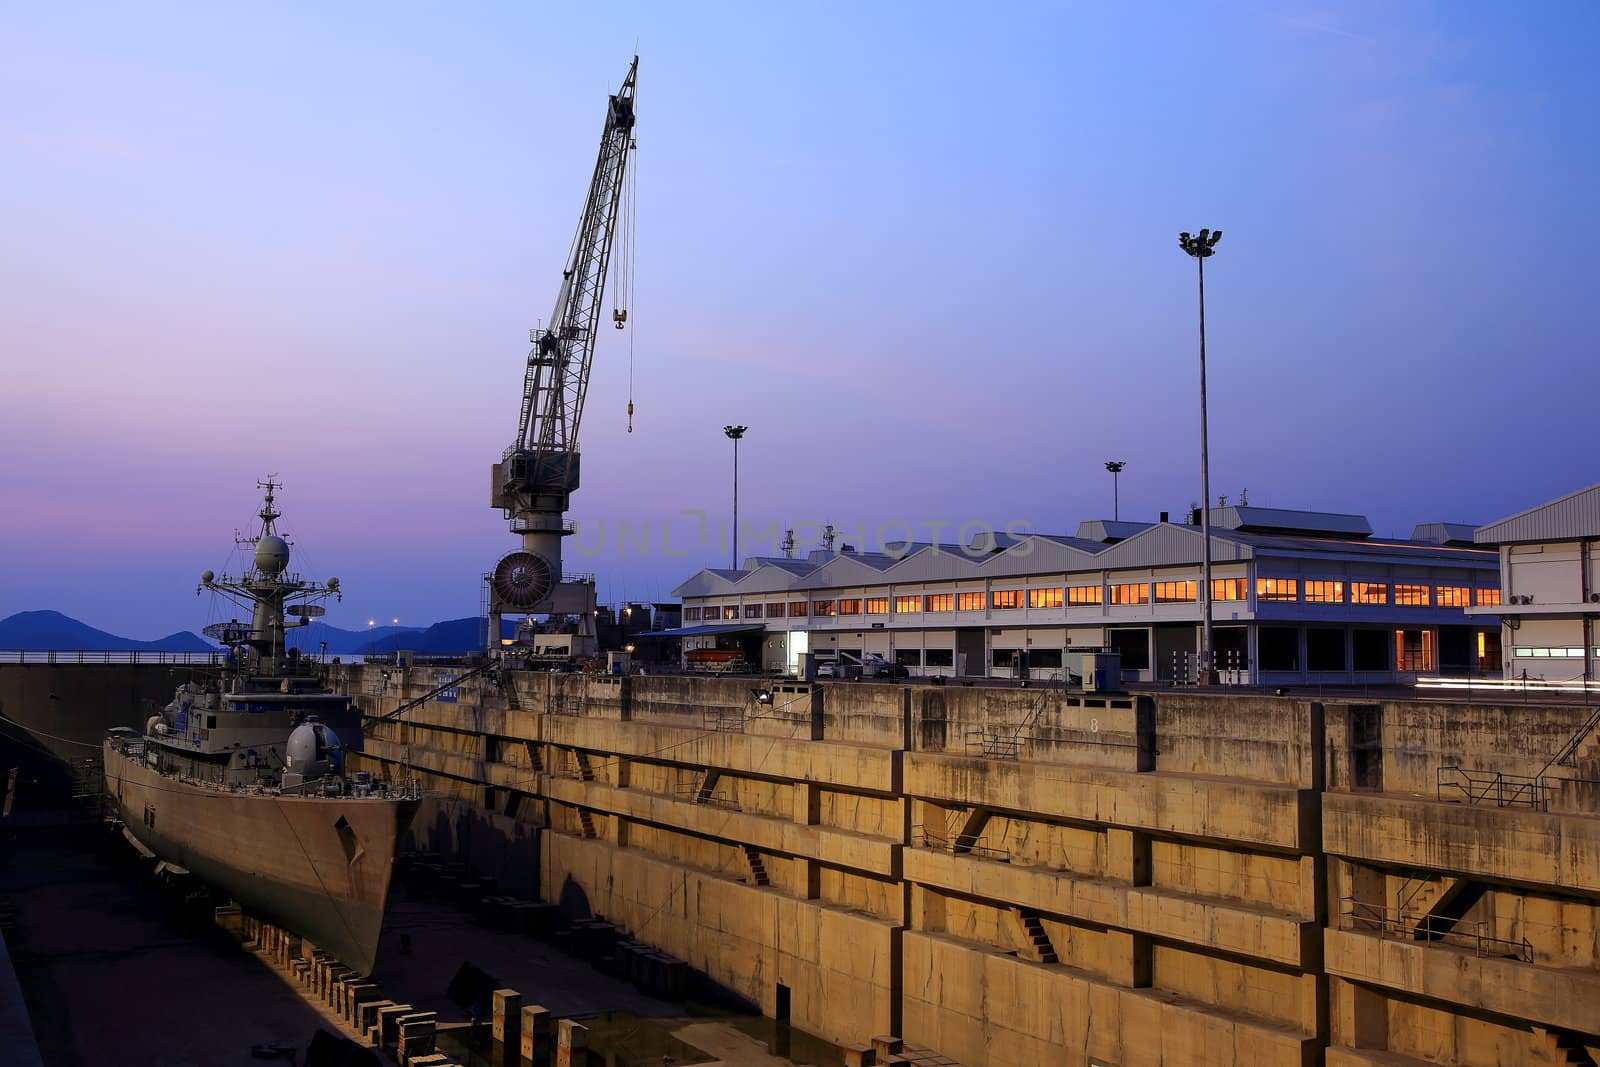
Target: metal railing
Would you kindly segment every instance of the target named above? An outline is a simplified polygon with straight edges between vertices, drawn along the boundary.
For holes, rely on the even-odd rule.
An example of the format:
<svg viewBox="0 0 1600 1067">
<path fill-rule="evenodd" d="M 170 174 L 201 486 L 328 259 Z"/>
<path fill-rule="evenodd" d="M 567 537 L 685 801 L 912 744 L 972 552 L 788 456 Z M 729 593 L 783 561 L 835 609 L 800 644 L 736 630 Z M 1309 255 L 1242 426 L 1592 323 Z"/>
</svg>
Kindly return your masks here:
<svg viewBox="0 0 1600 1067">
<path fill-rule="evenodd" d="M 742 806 L 734 799 L 726 797 L 719 797 L 711 793 L 704 792 L 701 786 L 679 787 L 673 791 L 673 795 L 676 799 L 683 800 L 699 805 L 709 806 L 736 812 L 742 812 Z"/>
<path fill-rule="evenodd" d="M 1438 943 L 1471 950 L 1479 957 L 1508 958 L 1531 964 L 1535 961 L 1533 947 L 1526 938 L 1512 939 L 1495 937 L 1488 932 L 1492 927 L 1488 921 L 1475 921 L 1466 932 L 1460 929 L 1461 922 L 1443 917 L 1425 916 L 1413 924 L 1389 912 L 1386 907 L 1346 897 L 1341 899 L 1340 929 L 1353 932 L 1370 932 L 1387 939 Z"/>
<path fill-rule="evenodd" d="M 967 855 L 1010 863 L 1012 853 L 1007 849 L 978 844 L 977 836 L 960 834 L 948 835 L 942 831 L 919 823 L 910 828 L 913 845 L 959 855 Z"/>
<path fill-rule="evenodd" d="M 220 651 L 112 650 L 16 650 L 0 649 L 0 663 L 55 664 L 81 665 L 119 664 L 187 665 L 222 665 L 226 653 Z"/>
<path fill-rule="evenodd" d="M 703 729 L 715 732 L 743 733 L 745 729 L 746 716 L 743 709 L 714 709 L 703 712 Z"/>
<path fill-rule="evenodd" d="M 985 727 L 978 730 L 970 730 L 965 732 L 965 750 L 968 755 L 976 755 L 990 759 L 1002 759 L 1015 760 L 1019 759 L 1022 739 L 1020 733 L 1005 731 L 995 727 Z"/>
<path fill-rule="evenodd" d="M 1492 803 L 1500 807 L 1526 807 L 1541 811 L 1546 810 L 1548 787 L 1541 776 L 1520 775 L 1503 772 L 1473 771 L 1453 765 L 1446 765 L 1436 769 L 1436 799 L 1474 804 Z"/>
</svg>

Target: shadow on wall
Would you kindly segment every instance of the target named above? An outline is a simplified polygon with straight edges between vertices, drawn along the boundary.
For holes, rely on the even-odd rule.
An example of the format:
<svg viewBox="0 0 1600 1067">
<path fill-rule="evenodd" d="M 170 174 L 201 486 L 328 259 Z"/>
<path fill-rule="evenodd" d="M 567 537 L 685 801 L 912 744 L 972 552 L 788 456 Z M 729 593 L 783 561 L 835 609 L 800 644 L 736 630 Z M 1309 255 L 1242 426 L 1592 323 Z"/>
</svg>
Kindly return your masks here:
<svg viewBox="0 0 1600 1067">
<path fill-rule="evenodd" d="M 589 899 L 586 892 L 569 874 L 563 882 L 558 903 L 561 914 L 570 921 L 588 920 L 593 917 Z"/>
<path fill-rule="evenodd" d="M 426 798 L 413 822 L 405 843 L 407 848 L 435 853 L 444 860 L 466 864 L 479 877 L 494 877 L 503 893 L 532 898 L 538 897 L 539 827 L 498 813 L 488 812 L 468 801 L 444 798 Z"/>
</svg>

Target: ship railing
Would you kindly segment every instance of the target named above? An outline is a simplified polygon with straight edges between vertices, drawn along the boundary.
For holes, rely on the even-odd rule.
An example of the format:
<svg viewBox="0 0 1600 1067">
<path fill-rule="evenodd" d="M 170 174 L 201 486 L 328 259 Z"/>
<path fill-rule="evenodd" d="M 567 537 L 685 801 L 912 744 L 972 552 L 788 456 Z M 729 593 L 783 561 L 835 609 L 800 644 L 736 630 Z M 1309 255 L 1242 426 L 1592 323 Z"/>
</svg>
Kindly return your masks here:
<svg viewBox="0 0 1600 1067">
<path fill-rule="evenodd" d="M 26 650 L 0 649 L 0 663 L 81 665 L 123 664 L 181 665 L 223 665 L 226 653 L 219 651 L 121 650 Z"/>
</svg>

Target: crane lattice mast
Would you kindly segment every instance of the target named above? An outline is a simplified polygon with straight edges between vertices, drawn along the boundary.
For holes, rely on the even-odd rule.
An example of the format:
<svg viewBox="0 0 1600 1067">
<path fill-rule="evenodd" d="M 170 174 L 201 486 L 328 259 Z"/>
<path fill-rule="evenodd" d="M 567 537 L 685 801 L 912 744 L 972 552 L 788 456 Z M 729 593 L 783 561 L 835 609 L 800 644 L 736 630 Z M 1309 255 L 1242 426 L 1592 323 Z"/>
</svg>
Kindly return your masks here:
<svg viewBox="0 0 1600 1067">
<path fill-rule="evenodd" d="M 630 156 L 634 148 L 634 102 L 638 60 L 635 56 L 620 89 L 609 97 L 599 153 L 548 326 L 530 331 L 531 347 L 527 361 L 517 438 L 493 469 L 491 503 L 509 517 L 512 532 L 522 536 L 523 548 L 502 558 L 489 577 L 489 649 L 498 650 L 502 613 L 578 613 L 593 628 L 594 583 L 562 582 L 561 539 L 568 531 L 563 518 L 579 481 L 578 432 L 589 381 L 607 275 Z M 614 316 L 620 329 L 627 315 L 620 310 Z"/>
</svg>

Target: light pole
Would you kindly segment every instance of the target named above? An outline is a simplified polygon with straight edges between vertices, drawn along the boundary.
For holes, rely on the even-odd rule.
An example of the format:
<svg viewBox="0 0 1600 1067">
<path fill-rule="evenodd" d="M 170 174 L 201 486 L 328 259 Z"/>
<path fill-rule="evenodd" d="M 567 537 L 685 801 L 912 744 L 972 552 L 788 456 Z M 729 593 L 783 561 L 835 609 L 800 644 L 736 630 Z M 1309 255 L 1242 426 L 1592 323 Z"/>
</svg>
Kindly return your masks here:
<svg viewBox="0 0 1600 1067">
<path fill-rule="evenodd" d="M 737 516 L 738 481 L 738 444 L 749 427 L 741 425 L 729 425 L 724 427 L 724 433 L 733 443 L 733 506 L 732 569 L 738 570 L 738 539 Z"/>
<path fill-rule="evenodd" d="M 398 628 L 398 618 L 394 617 L 391 622 L 395 628 L 394 630 L 396 663 L 398 664 L 398 657 L 400 638 Z"/>
<path fill-rule="evenodd" d="M 1179 234 L 1179 243 L 1182 250 L 1197 261 L 1199 282 L 1200 390 L 1200 445 L 1202 482 L 1200 514 L 1202 538 L 1202 576 L 1200 592 L 1202 623 L 1198 683 L 1204 686 L 1214 682 L 1213 665 L 1211 594 L 1211 559 L 1209 531 L 1209 510 L 1210 506 L 1207 431 L 1204 294 L 1204 260 L 1212 256 L 1223 232 L 1201 229 L 1195 236 L 1186 231 Z"/>
<path fill-rule="evenodd" d="M 1114 486 L 1114 522 L 1119 519 L 1119 487 L 1118 483 L 1120 472 L 1126 467 L 1126 461 L 1107 461 L 1104 469 L 1113 474 Z"/>
</svg>

